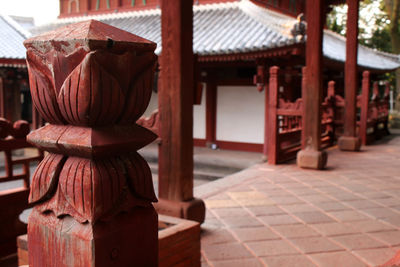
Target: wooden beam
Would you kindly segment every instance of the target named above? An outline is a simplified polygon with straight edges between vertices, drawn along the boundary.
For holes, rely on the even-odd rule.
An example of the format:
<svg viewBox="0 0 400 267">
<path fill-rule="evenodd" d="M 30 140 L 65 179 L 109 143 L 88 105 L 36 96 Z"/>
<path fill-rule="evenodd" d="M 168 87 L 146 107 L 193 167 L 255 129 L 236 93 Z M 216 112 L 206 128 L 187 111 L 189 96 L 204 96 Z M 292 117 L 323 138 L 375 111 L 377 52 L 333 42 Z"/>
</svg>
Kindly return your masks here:
<svg viewBox="0 0 400 267">
<path fill-rule="evenodd" d="M 161 29 L 163 49 L 160 62 L 161 74 L 160 73 L 161 85 L 159 92 L 160 132 L 161 142 L 159 148 L 159 195 L 160 199 L 156 206 L 159 213 L 204 222 L 205 208 L 203 201 L 194 199 L 193 194 L 193 101 L 194 75 L 193 36 L 193 16 L 192 1 L 182 0 L 161 0 Z"/>
</svg>

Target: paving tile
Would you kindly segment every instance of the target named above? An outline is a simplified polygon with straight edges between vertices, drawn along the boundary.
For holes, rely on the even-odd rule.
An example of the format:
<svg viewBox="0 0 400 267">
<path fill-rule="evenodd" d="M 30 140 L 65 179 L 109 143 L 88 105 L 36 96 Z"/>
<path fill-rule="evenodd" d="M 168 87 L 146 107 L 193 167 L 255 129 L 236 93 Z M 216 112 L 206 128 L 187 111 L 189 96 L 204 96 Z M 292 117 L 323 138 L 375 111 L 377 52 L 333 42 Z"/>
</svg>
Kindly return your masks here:
<svg viewBox="0 0 400 267">
<path fill-rule="evenodd" d="M 381 220 L 389 223 L 399 228 L 400 228 L 400 216 L 399 216 L 395 215 L 397 216 L 385 217 L 386 218 L 381 218 Z"/>
<path fill-rule="evenodd" d="M 379 208 L 383 206 L 380 206 L 380 205 L 368 200 L 355 200 L 351 201 L 345 201 L 344 203 L 356 209 L 373 208 Z"/>
<path fill-rule="evenodd" d="M 353 250 L 362 249 L 387 247 L 387 245 L 368 236 L 364 234 L 353 234 L 355 235 L 336 236 L 331 238 L 334 240 L 338 242 L 348 249 Z"/>
<path fill-rule="evenodd" d="M 315 207 L 309 204 L 292 204 L 290 205 L 280 205 L 281 208 L 287 211 L 292 213 L 297 212 L 307 212 L 318 211 L 318 208 Z"/>
<path fill-rule="evenodd" d="M 374 200 L 381 204 L 385 206 L 389 206 L 389 207 L 398 205 L 400 204 L 400 200 L 399 198 L 395 198 L 391 197 L 390 198 L 386 198 L 378 199 Z"/>
<path fill-rule="evenodd" d="M 315 236 L 319 236 L 320 234 L 308 226 L 306 225 L 300 224 L 296 224 L 294 225 L 285 225 L 273 226 L 272 228 L 282 235 L 286 238 L 290 239 L 291 238 L 308 237 Z"/>
<path fill-rule="evenodd" d="M 325 211 L 334 211 L 347 210 L 351 209 L 351 208 L 340 203 L 336 201 L 334 202 L 330 202 L 314 203 L 314 205 L 315 205 L 321 209 Z"/>
<path fill-rule="evenodd" d="M 296 197 L 292 196 L 270 196 L 269 198 L 277 204 L 279 205 L 292 204 L 303 203 L 305 202 Z"/>
<path fill-rule="evenodd" d="M 269 225 L 282 225 L 293 224 L 297 224 L 302 223 L 290 215 L 284 214 L 283 215 L 279 214 L 280 215 L 261 216 L 258 218 L 266 224 Z"/>
<path fill-rule="evenodd" d="M 240 205 L 248 207 L 255 206 L 263 206 L 274 205 L 275 203 L 275 202 L 269 199 L 265 198 L 256 198 L 252 199 L 238 199 L 236 200 Z"/>
<path fill-rule="evenodd" d="M 347 228 L 348 227 L 353 227 L 354 229 L 358 229 L 359 231 L 368 233 L 371 232 L 379 232 L 386 231 L 395 230 L 395 228 L 387 224 L 374 220 L 367 220 L 363 221 L 355 221 L 348 223 L 345 224 Z"/>
<path fill-rule="evenodd" d="M 304 255 L 286 255 L 284 256 L 275 256 L 265 257 L 261 258 L 264 263 L 269 267 L 282 267 L 286 266 L 307 267 L 313 267 L 317 266 L 311 261 L 310 261 L 308 257 Z"/>
<path fill-rule="evenodd" d="M 343 222 L 354 221 L 358 221 L 363 220 L 370 219 L 369 217 L 354 210 L 346 210 L 342 211 L 335 211 L 329 212 L 327 213 L 334 217 L 338 220 Z"/>
<path fill-rule="evenodd" d="M 206 218 L 205 222 L 202 224 L 202 228 L 212 229 L 216 229 L 220 228 L 224 226 L 222 222 L 219 219 L 215 218 Z"/>
<path fill-rule="evenodd" d="M 335 200 L 325 195 L 321 194 L 314 194 L 316 195 L 312 195 L 300 196 L 298 197 L 309 202 L 314 203 L 312 204 L 316 203 L 331 202 Z"/>
<path fill-rule="evenodd" d="M 230 232 L 225 229 L 209 230 L 207 230 L 203 229 L 201 233 L 201 240 L 202 244 L 206 245 L 211 244 L 226 243 L 230 243 L 237 242 L 236 240 Z"/>
<path fill-rule="evenodd" d="M 235 207 L 239 207 L 240 205 L 236 202 L 234 200 L 228 199 L 207 199 L 204 201 L 207 208 L 211 209 L 220 208 Z"/>
<path fill-rule="evenodd" d="M 299 254 L 299 251 L 297 250 L 285 240 L 270 240 L 266 241 L 251 242 L 247 243 L 247 245 L 258 257 L 267 256 L 282 255 Z"/>
<path fill-rule="evenodd" d="M 232 230 L 237 237 L 243 242 L 254 241 L 267 240 L 276 239 L 280 239 L 280 237 L 273 232 L 270 228 L 266 227 L 255 227 L 251 228 L 240 228 L 232 229 Z"/>
<path fill-rule="evenodd" d="M 388 231 L 384 232 L 370 233 L 370 236 L 391 246 L 399 246 L 400 244 L 400 231 Z"/>
<path fill-rule="evenodd" d="M 353 251 L 354 254 L 359 257 L 365 261 L 371 266 L 379 266 L 385 263 L 391 259 L 396 254 L 396 250 L 395 250 L 391 248 L 376 248 L 378 249 L 357 250 Z"/>
<path fill-rule="evenodd" d="M 349 252 L 345 251 L 340 251 L 338 252 L 331 252 L 312 254 L 308 255 L 321 267 L 337 267 L 341 266 L 358 267 L 363 267 L 368 265 L 366 264 L 356 257 Z"/>
<path fill-rule="evenodd" d="M 352 225 L 346 225 L 342 223 L 334 222 L 332 223 L 331 223 L 312 224 L 311 227 L 315 228 L 318 232 L 325 236 L 329 236 L 344 235 L 348 234 L 359 233 L 360 231 L 356 227 L 352 227 Z"/>
<path fill-rule="evenodd" d="M 205 246 L 202 247 L 203 252 L 209 261 L 226 260 L 235 259 L 250 258 L 254 257 L 252 255 L 242 244 L 238 243 L 228 243 L 226 244 L 217 244 Z"/>
<path fill-rule="evenodd" d="M 291 239 L 290 241 L 296 245 L 302 252 L 307 254 L 310 253 L 326 252 L 331 251 L 339 251 L 344 250 L 344 248 L 337 245 L 331 241 L 327 238 L 323 237 L 306 237 L 308 238 Z"/>
<path fill-rule="evenodd" d="M 292 214 L 299 218 L 303 221 L 308 224 L 320 223 L 329 222 L 335 222 L 333 221 L 335 220 L 321 212 L 318 211 L 314 212 L 308 212 L 294 213 Z"/>
<path fill-rule="evenodd" d="M 217 261 L 213 261 L 211 262 L 213 266 L 214 267 L 245 267 L 243 266 L 250 267 L 263 267 L 264 265 L 257 259 L 234 259 L 236 260 Z"/>
<path fill-rule="evenodd" d="M 223 222 L 231 228 L 248 227 L 258 226 L 262 226 L 262 224 L 252 216 L 247 216 L 245 217 L 226 217 L 221 219 L 222 221 Z"/>
<path fill-rule="evenodd" d="M 286 212 L 280 208 L 276 206 L 252 206 L 254 207 L 249 207 L 247 208 L 252 214 L 256 216 L 269 215 L 286 214 Z"/>
<path fill-rule="evenodd" d="M 250 215 L 246 210 L 241 207 L 237 207 L 239 208 L 222 208 L 214 209 L 214 213 L 223 218 L 226 217 L 237 217 L 241 216 L 245 217 L 246 216 L 250 216 Z"/>
<path fill-rule="evenodd" d="M 400 213 L 395 212 L 391 209 L 389 208 L 382 207 L 378 208 L 373 208 L 365 209 L 361 209 L 359 210 L 376 218 L 381 218 L 399 216 L 400 218 Z"/>
<path fill-rule="evenodd" d="M 261 199 L 266 198 L 266 195 L 255 190 L 251 190 L 253 191 L 249 191 L 231 192 L 232 191 L 226 193 L 233 199 Z"/>
</svg>

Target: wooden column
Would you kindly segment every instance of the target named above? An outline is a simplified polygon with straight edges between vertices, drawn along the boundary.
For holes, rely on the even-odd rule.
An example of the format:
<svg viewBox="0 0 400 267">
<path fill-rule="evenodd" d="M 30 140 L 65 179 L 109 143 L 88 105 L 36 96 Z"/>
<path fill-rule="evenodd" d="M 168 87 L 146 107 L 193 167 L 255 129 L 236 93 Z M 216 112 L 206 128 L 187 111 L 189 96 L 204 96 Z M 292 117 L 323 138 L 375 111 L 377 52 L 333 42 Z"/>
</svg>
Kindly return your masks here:
<svg viewBox="0 0 400 267">
<path fill-rule="evenodd" d="M 159 149 L 159 195 L 160 199 L 156 206 L 157 211 L 163 214 L 195 220 L 203 223 L 205 215 L 205 209 L 204 202 L 193 197 L 193 94 L 194 85 L 193 34 L 193 20 L 192 1 L 182 0 L 161 0 L 162 52 L 160 66 L 161 68 L 159 98 L 160 126 L 160 133 L 161 141 Z"/>
<path fill-rule="evenodd" d="M 5 118 L 5 89 L 3 79 L 4 78 L 0 77 L 0 116 L 1 118 Z"/>
<path fill-rule="evenodd" d="M 208 81 L 206 85 L 206 144 L 209 148 L 210 147 L 216 142 L 216 127 L 217 121 L 216 123 L 217 107 L 217 86 L 215 82 L 213 81 Z"/>
<path fill-rule="evenodd" d="M 278 163 L 278 151 L 279 153 L 278 144 L 278 139 L 279 129 L 277 117 L 277 112 L 279 97 L 278 98 L 279 84 L 279 67 L 275 66 L 270 68 L 269 89 L 265 94 L 270 96 L 268 97 L 269 101 L 267 107 L 265 108 L 270 110 L 265 114 L 268 115 L 266 122 L 268 126 L 268 135 L 265 135 L 269 138 L 264 142 L 268 144 L 268 148 L 267 153 L 268 159 L 268 163 L 273 165 Z"/>
<path fill-rule="evenodd" d="M 320 147 L 321 139 L 321 112 L 322 90 L 322 52 L 323 30 L 325 14 L 324 0 L 306 0 L 306 7 L 307 34 L 306 51 L 306 70 L 303 76 L 302 96 L 304 104 L 303 119 L 302 144 L 303 144 L 302 150 L 297 154 L 297 162 L 298 166 L 304 168 L 321 169 L 325 167 L 327 159 L 327 155 L 325 151 L 321 151 Z"/>
<path fill-rule="evenodd" d="M 361 139 L 363 145 L 367 145 L 367 133 L 368 119 L 370 96 L 370 72 L 368 71 L 363 71 L 362 87 L 361 102 L 361 106 L 360 110 L 361 110 L 360 120 L 359 131 L 359 135 Z"/>
<path fill-rule="evenodd" d="M 29 263 L 31 267 L 55 266 L 63 267 L 158 266 L 158 216 L 151 203 L 157 201 L 153 187 L 151 171 L 147 163 L 136 151 L 156 139 L 156 134 L 134 123 L 143 114 L 150 100 L 156 57 L 154 53 L 157 44 L 100 22 L 91 20 L 72 25 L 26 40 L 27 59 L 32 100 L 41 115 L 49 124 L 31 133 L 27 140 L 48 153 L 39 165 L 33 176 L 29 201 L 34 207 L 28 222 Z"/>
<path fill-rule="evenodd" d="M 345 79 L 345 111 L 346 109 L 344 120 L 344 134 L 339 138 L 338 143 L 339 148 L 344 151 L 360 151 L 361 141 L 356 132 L 356 123 L 357 101 L 358 82 L 357 63 L 358 41 L 358 29 L 359 7 L 359 0 L 347 0 L 348 7 L 347 22 L 346 45 Z"/>
</svg>

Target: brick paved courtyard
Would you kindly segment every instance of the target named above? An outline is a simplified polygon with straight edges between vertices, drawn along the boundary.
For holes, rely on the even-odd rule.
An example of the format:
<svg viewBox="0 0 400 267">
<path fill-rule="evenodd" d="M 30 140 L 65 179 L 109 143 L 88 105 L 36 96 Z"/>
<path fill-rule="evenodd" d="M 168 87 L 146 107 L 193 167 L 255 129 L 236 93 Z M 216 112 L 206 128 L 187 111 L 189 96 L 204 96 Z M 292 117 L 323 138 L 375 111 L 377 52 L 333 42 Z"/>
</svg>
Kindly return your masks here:
<svg viewBox="0 0 400 267">
<path fill-rule="evenodd" d="M 299 169 L 294 163 L 285 165 L 271 166 L 267 164 L 256 165 L 244 171 L 217 181 L 195 188 L 195 194 L 205 200 L 207 207 L 207 218 L 202 227 L 202 266 L 218 267 L 257 266 L 378 266 L 391 258 L 400 247 L 400 135 L 393 135 L 371 146 L 363 147 L 362 152 L 340 152 L 336 147 L 329 150 L 328 169 L 321 171 Z"/>
</svg>

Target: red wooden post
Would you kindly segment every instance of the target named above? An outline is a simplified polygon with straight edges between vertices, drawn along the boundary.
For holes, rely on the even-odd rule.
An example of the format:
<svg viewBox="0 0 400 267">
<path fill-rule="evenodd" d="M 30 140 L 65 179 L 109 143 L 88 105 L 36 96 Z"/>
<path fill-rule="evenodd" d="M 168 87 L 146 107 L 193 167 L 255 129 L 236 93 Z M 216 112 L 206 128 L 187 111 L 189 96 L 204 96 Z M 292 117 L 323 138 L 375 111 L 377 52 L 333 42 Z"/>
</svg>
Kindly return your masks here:
<svg viewBox="0 0 400 267">
<path fill-rule="evenodd" d="M 297 163 L 299 167 L 306 168 L 321 169 L 325 167 L 327 160 L 327 156 L 326 152 L 321 150 L 321 113 L 322 91 L 322 48 L 325 5 L 323 0 L 306 0 L 307 39 L 306 48 L 306 66 L 305 81 L 302 87 L 302 97 L 304 105 L 303 114 L 303 123 L 302 140 L 303 148 L 297 155 Z"/>
<path fill-rule="evenodd" d="M 29 263 L 31 267 L 54 266 L 83 266 L 158 266 L 158 224 L 157 215 L 151 203 L 156 201 L 150 169 L 146 162 L 136 151 L 156 139 L 156 134 L 134 123 L 145 111 L 149 102 L 156 60 L 154 52 L 156 44 L 98 21 L 91 20 L 67 26 L 25 41 L 32 99 L 41 116 L 50 124 L 31 133 L 27 139 L 40 148 L 49 152 L 34 173 L 29 200 L 35 206 L 28 220 Z"/>
<path fill-rule="evenodd" d="M 0 116 L 1 118 L 5 118 L 5 90 L 4 85 L 3 78 L 0 77 Z"/>
<path fill-rule="evenodd" d="M 209 81 L 207 82 L 206 91 L 206 143 L 208 147 L 211 147 L 216 141 L 216 123 L 217 101 L 217 86 L 215 82 L 213 81 Z"/>
<path fill-rule="evenodd" d="M 368 115 L 370 86 L 370 72 L 368 71 L 364 71 L 363 74 L 362 87 L 361 108 L 361 112 L 359 130 L 359 135 L 361 139 L 363 145 L 367 145 L 367 133 Z"/>
<path fill-rule="evenodd" d="M 345 79 L 345 102 L 344 133 L 338 140 L 338 148 L 344 151 L 360 151 L 361 141 L 356 132 L 357 93 L 358 85 L 357 60 L 358 44 L 358 29 L 359 7 L 359 0 L 347 0 L 348 7 L 347 22 L 346 45 Z"/>
<path fill-rule="evenodd" d="M 163 48 L 160 62 L 161 72 L 161 86 L 159 93 L 160 131 L 161 142 L 159 152 L 159 194 L 160 200 L 156 207 L 159 213 L 195 220 L 203 223 L 205 215 L 204 201 L 193 198 L 193 82 L 193 68 L 194 64 L 193 55 L 193 20 L 192 1 L 182 0 L 161 0 L 161 6 L 162 44 Z"/>
<path fill-rule="evenodd" d="M 268 121 L 265 123 L 268 123 L 268 139 L 264 141 L 268 143 L 268 164 L 277 164 L 278 150 L 278 135 L 279 133 L 277 116 L 278 100 L 279 82 L 278 84 L 279 74 L 279 67 L 274 66 L 270 68 L 269 88 L 269 92 L 265 92 L 269 94 L 269 103 L 266 109 L 269 108 L 268 117 Z"/>
</svg>

